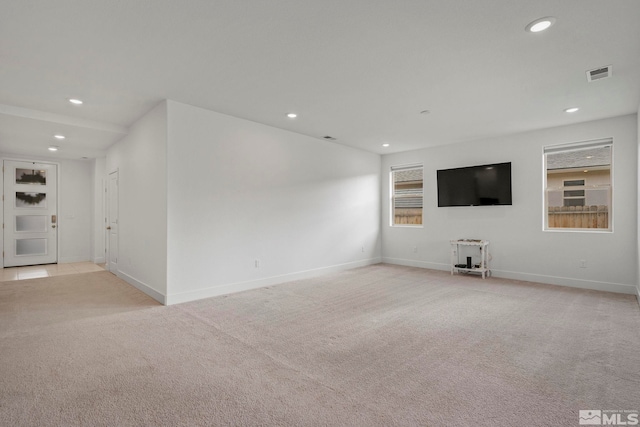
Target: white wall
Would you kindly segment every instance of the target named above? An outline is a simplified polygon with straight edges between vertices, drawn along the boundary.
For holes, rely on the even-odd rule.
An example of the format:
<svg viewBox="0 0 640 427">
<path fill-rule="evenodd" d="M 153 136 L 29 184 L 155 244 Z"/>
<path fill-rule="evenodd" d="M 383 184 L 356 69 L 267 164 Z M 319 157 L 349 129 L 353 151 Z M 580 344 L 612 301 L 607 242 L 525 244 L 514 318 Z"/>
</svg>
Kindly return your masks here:
<svg viewBox="0 0 640 427">
<path fill-rule="evenodd" d="M 637 226 L 638 225 L 636 239 L 637 237 L 637 252 L 636 263 L 637 271 L 636 294 L 640 304 L 640 216 L 639 214 L 637 220 L 638 221 Z M 637 162 L 638 170 L 637 168 L 638 180 L 637 185 L 640 192 L 640 103 L 638 109 L 637 132 L 637 137 L 638 153 Z M 640 214 L 640 195 L 638 195 L 637 200 L 637 212 Z"/>
<path fill-rule="evenodd" d="M 637 114 L 502 137 L 382 156 L 382 174 L 387 174 L 392 165 L 422 162 L 425 170 L 424 228 L 389 227 L 389 190 L 387 177 L 382 180 L 383 207 L 382 212 L 383 261 L 401 264 L 449 270 L 450 239 L 467 238 L 490 240 L 491 268 L 495 276 L 621 292 L 634 293 L 637 282 L 638 177 L 637 173 L 638 157 Z M 543 231 L 542 162 L 542 147 L 548 145 L 599 139 L 613 136 L 614 146 L 613 232 L 591 232 Z M 436 170 L 450 168 L 500 162 L 512 162 L 513 206 L 459 207 L 437 208 Z M 579 260 L 586 260 L 587 268 L 579 268 Z"/>
<path fill-rule="evenodd" d="M 175 303 L 252 288 L 330 271 L 380 262 L 380 156 L 313 138 L 170 101 L 168 105 L 168 303 Z"/>
<path fill-rule="evenodd" d="M 58 247 L 58 263 L 90 261 L 92 257 L 91 240 L 93 220 L 92 212 L 93 192 L 92 183 L 93 179 L 93 163 L 88 160 L 61 160 L 59 164 L 58 212 L 59 222 Z"/>
<path fill-rule="evenodd" d="M 130 127 L 128 135 L 108 149 L 106 164 L 106 175 L 117 170 L 119 174 L 119 217 L 118 276 L 160 301 L 164 303 L 166 293 L 167 219 L 167 109 L 166 102 L 162 102 Z"/>
</svg>

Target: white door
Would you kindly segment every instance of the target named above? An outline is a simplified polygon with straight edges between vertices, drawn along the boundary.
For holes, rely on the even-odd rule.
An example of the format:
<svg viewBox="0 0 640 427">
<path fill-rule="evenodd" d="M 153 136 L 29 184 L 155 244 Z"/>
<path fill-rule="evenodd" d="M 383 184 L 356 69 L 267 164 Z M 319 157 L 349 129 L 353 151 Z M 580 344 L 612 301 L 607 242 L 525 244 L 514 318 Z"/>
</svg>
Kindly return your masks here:
<svg viewBox="0 0 640 427">
<path fill-rule="evenodd" d="M 107 248 L 107 269 L 110 271 L 115 273 L 117 271 L 118 253 L 118 172 L 116 171 L 110 174 L 108 179 L 107 188 Z"/>
<path fill-rule="evenodd" d="M 57 263 L 57 166 L 52 164 L 5 160 L 3 164 L 4 178 L 4 267 Z"/>
</svg>

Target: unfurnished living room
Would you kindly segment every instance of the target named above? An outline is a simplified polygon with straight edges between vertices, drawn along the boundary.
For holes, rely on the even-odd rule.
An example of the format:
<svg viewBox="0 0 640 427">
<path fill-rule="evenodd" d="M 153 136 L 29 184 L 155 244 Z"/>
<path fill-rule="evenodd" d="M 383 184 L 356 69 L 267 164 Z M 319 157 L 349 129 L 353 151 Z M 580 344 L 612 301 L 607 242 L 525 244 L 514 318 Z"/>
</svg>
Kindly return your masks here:
<svg viewBox="0 0 640 427">
<path fill-rule="evenodd" d="M 639 216 L 640 2 L 636 0 L 346 1 L 3 0 L 0 4 L 0 156 L 2 160 L 2 268 L 0 272 L 0 426 L 522 426 L 640 425 L 640 331 Z"/>
</svg>

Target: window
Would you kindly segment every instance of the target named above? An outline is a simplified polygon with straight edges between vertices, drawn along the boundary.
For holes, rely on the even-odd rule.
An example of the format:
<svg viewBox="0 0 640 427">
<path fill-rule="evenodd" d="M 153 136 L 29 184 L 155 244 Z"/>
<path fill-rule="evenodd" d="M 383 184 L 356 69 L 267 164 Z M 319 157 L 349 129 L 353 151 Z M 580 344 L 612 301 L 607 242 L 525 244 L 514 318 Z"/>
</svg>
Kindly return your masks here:
<svg viewBox="0 0 640 427">
<path fill-rule="evenodd" d="M 579 180 L 564 180 L 563 183 L 564 190 L 563 194 L 564 200 L 563 206 L 585 206 L 585 192 L 584 188 L 585 184 L 585 179 Z M 577 187 L 583 189 L 566 189 L 569 187 Z"/>
<path fill-rule="evenodd" d="M 587 230 L 612 231 L 612 139 L 544 147 L 545 176 L 545 230 Z"/>
<path fill-rule="evenodd" d="M 414 166 L 391 167 L 391 225 L 412 226 L 417 226 L 422 225 L 423 203 L 423 166 L 412 165 Z"/>
</svg>

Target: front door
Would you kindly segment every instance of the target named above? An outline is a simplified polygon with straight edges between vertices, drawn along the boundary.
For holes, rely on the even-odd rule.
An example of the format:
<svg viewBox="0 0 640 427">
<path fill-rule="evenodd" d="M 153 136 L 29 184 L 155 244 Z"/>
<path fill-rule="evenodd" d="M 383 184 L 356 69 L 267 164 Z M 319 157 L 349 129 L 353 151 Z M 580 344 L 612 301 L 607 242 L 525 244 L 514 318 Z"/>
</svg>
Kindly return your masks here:
<svg viewBox="0 0 640 427">
<path fill-rule="evenodd" d="M 57 263 L 57 166 L 53 164 L 5 160 L 3 166 L 4 178 L 4 267 Z"/>
</svg>

